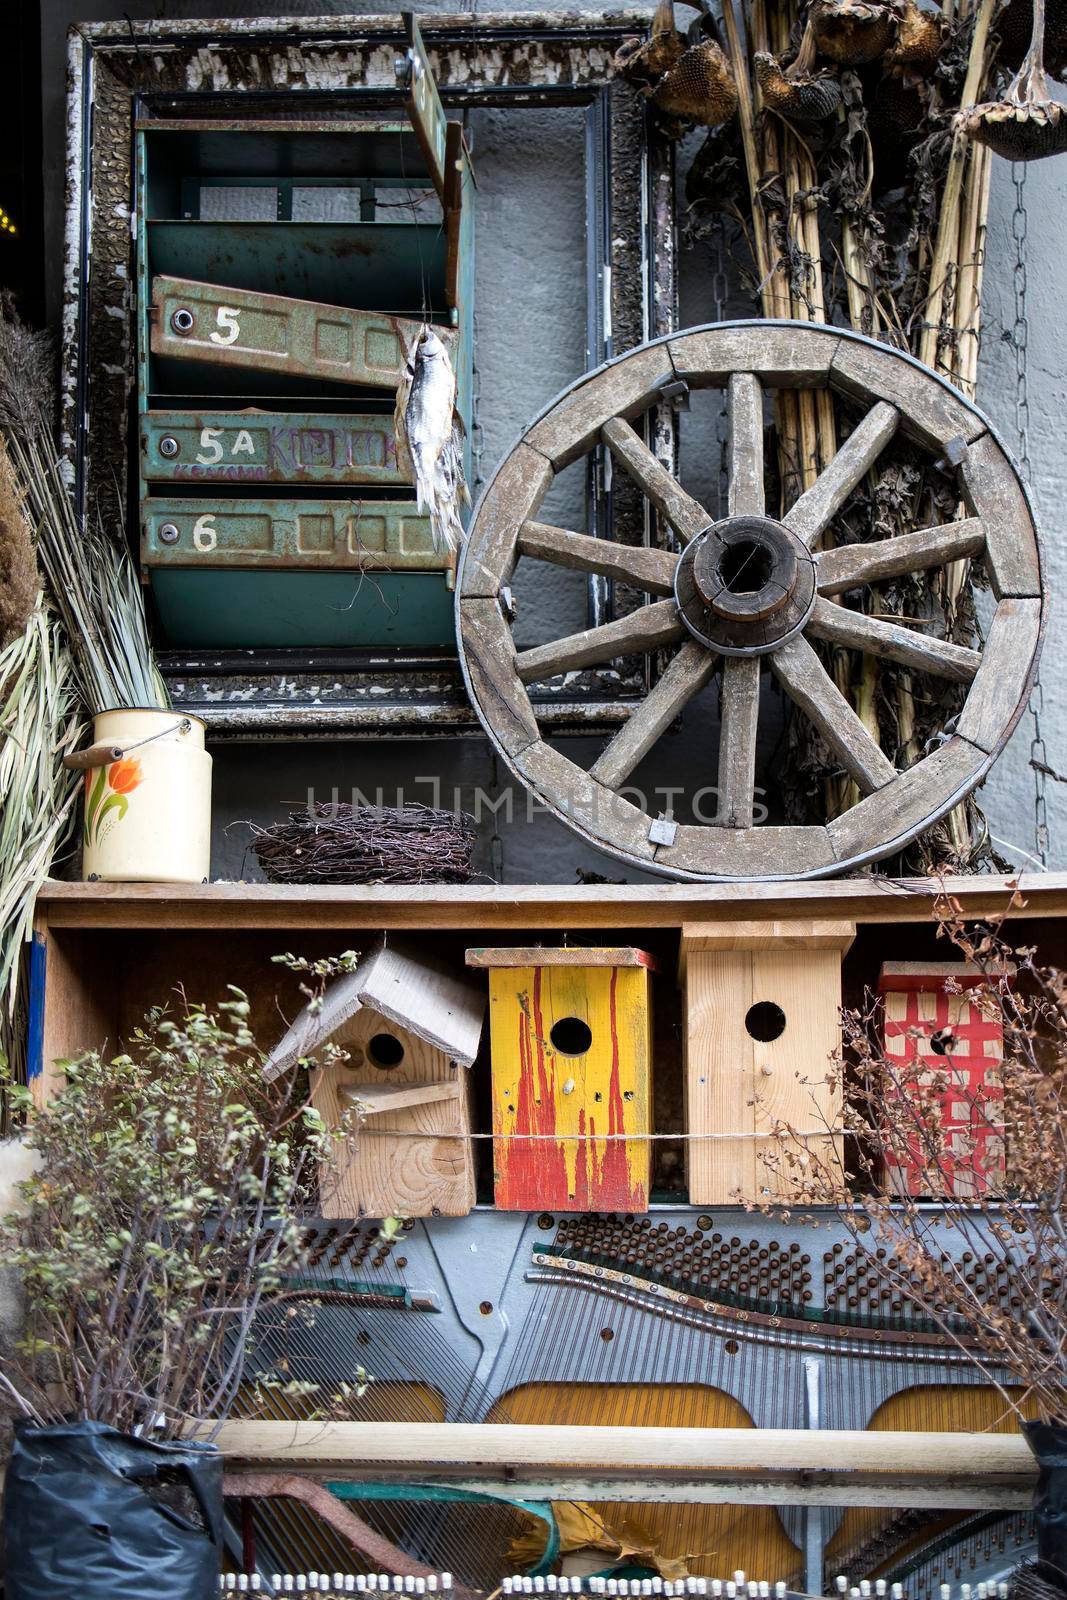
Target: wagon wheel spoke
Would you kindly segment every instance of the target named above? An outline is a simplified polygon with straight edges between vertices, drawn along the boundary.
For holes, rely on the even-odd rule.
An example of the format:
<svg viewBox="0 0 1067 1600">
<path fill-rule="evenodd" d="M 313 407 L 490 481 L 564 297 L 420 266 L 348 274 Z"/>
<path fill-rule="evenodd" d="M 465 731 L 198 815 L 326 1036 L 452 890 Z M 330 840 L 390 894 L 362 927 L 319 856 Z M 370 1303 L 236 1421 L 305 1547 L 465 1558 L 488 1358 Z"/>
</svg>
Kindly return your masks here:
<svg viewBox="0 0 1067 1600">
<path fill-rule="evenodd" d="M 853 489 L 873 464 L 896 430 L 900 415 L 894 406 L 881 400 L 868 412 L 810 488 L 799 498 L 783 519 L 784 525 L 793 531 L 810 549 L 814 548 L 821 534 Z"/>
<path fill-rule="evenodd" d="M 600 435 L 613 454 L 682 541 L 690 542 L 714 521 L 701 505 L 688 495 L 644 443 L 629 423 L 619 418 L 613 418 L 603 425 Z"/>
<path fill-rule="evenodd" d="M 650 342 L 578 380 L 531 425 L 488 483 L 473 516 L 457 580 L 460 659 L 467 687 L 483 725 L 512 774 L 583 838 L 636 867 L 689 881 L 823 876 L 877 860 L 923 833 L 976 786 L 1003 747 L 1028 696 L 1043 630 L 1046 601 L 1034 517 L 1017 471 L 984 418 L 967 401 L 890 346 L 817 324 L 755 322 L 695 328 Z M 841 811 L 828 803 L 810 826 L 754 825 L 762 658 L 796 714 L 806 718 L 829 764 L 856 782 L 861 797 Z M 657 742 L 686 705 L 722 671 L 716 817 L 670 827 L 628 796 L 627 783 L 655 759 Z M 958 685 L 959 711 L 919 759 L 900 772 L 834 670 L 852 652 Z M 918 528 L 902 518 L 892 537 L 827 549 L 834 521 L 859 495 L 899 429 L 911 456 L 953 471 L 961 520 Z M 829 391 L 855 407 L 856 426 L 818 477 L 783 516 L 767 506 L 768 395 L 784 391 Z M 624 618 L 524 650 L 516 643 L 510 584 L 523 557 L 629 586 L 644 603 Z M 711 513 L 679 484 L 658 448 L 646 445 L 643 416 L 682 385 L 692 392 L 727 389 L 727 490 Z M 632 658 L 644 667 L 663 648 L 666 668 L 606 740 L 591 766 L 579 764 L 549 736 L 571 709 L 530 686 Z M 592 450 L 613 466 L 626 503 L 639 496 L 678 553 L 631 545 L 539 520 L 551 483 Z M 974 556 L 983 560 L 994 606 L 980 651 L 954 643 L 930 618 L 892 617 L 893 607 L 858 602 L 861 593 L 926 571 L 934 581 Z M 710 781 L 693 760 L 693 784 Z"/>
<path fill-rule="evenodd" d="M 758 378 L 750 373 L 738 373 L 731 376 L 728 392 L 729 433 L 728 456 L 728 515 L 762 515 L 765 508 L 763 390 Z"/>
<path fill-rule="evenodd" d="M 519 652 L 516 657 L 516 671 L 523 682 L 589 666 L 621 656 L 649 653 L 682 638 L 685 631 L 674 600 L 662 600 L 640 608 L 626 617 L 549 643 Z"/>
<path fill-rule="evenodd" d="M 859 649 L 922 671 L 959 682 L 971 682 L 981 663 L 981 653 L 945 640 L 926 636 L 908 627 L 870 617 L 818 596 L 807 629 L 808 634 L 832 644 Z"/>
<path fill-rule="evenodd" d="M 751 828 L 753 821 L 756 745 L 760 680 L 760 660 L 753 657 L 729 657 L 724 659 L 718 774 L 718 825 L 734 828 Z"/>
<path fill-rule="evenodd" d="M 831 595 L 856 587 L 946 564 L 959 559 L 980 554 L 985 549 L 985 534 L 980 518 L 968 518 L 953 523 L 921 529 L 916 532 L 866 544 L 844 545 L 817 553 L 817 588 L 820 594 Z"/>
<path fill-rule="evenodd" d="M 788 694 L 818 729 L 863 792 L 870 794 L 895 780 L 897 772 L 834 682 L 811 646 L 802 636 L 797 636 L 779 648 L 770 658 L 772 668 Z"/>
<path fill-rule="evenodd" d="M 525 521 L 520 528 L 518 546 L 519 554 L 575 570 L 596 573 L 651 593 L 665 595 L 671 594 L 678 557 L 670 552 L 646 547 L 629 546 L 533 521 Z"/>
<path fill-rule="evenodd" d="M 712 677 L 719 656 L 690 640 L 676 654 L 649 694 L 605 748 L 590 770 L 590 776 L 612 789 L 618 788 L 626 779 L 692 697 L 705 687 Z"/>
</svg>

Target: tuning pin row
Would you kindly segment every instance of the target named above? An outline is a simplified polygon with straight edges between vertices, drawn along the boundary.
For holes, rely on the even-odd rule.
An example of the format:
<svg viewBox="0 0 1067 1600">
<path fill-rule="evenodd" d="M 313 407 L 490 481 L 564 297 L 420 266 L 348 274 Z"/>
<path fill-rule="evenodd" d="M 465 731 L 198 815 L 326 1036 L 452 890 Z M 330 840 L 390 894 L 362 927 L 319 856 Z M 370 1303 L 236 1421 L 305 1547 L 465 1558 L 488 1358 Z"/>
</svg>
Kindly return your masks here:
<svg viewBox="0 0 1067 1600">
<path fill-rule="evenodd" d="M 883 1579 L 876 1580 L 873 1585 L 865 1579 L 854 1585 L 846 1575 L 838 1575 L 835 1580 L 834 1587 L 838 1596 L 847 1596 L 851 1600 L 867 1600 L 870 1596 L 881 1597 L 889 1596 L 889 1600 L 905 1600 L 905 1590 L 903 1584 L 895 1581 L 890 1587 Z M 975 1585 L 961 1583 L 955 1593 L 951 1584 L 943 1582 L 939 1587 L 939 1600 L 1008 1600 L 1009 1588 L 1007 1582 L 991 1583 L 982 1582 Z"/>
<path fill-rule="evenodd" d="M 417 1577 L 380 1573 L 365 1574 L 323 1573 L 311 1571 L 305 1573 L 273 1573 L 270 1587 L 274 1594 L 386 1594 L 424 1596 L 450 1593 L 453 1588 L 453 1575 L 448 1572 Z M 229 1574 L 220 1575 L 219 1593 L 264 1593 L 263 1585 L 259 1574 Z"/>
<path fill-rule="evenodd" d="M 774 1583 L 752 1580 L 740 1569 L 728 1580 L 691 1577 L 671 1581 L 657 1576 L 646 1578 L 618 1578 L 595 1575 L 583 1577 L 513 1575 L 502 1580 L 501 1589 L 505 1596 L 532 1595 L 618 1597 L 622 1600 L 641 1600 L 645 1597 L 698 1597 L 702 1600 L 772 1600 L 787 1600 L 791 1592 L 788 1583 L 780 1580 Z M 854 1585 L 848 1576 L 840 1575 L 834 1581 L 835 1594 L 843 1600 L 905 1600 L 905 1588 L 899 1581 L 890 1585 L 885 1579 L 861 1580 Z M 939 1600 L 1008 1600 L 1008 1584 L 961 1584 L 956 1592 L 949 1583 L 940 1585 Z"/>
<path fill-rule="evenodd" d="M 617 1578 L 596 1575 L 585 1577 L 515 1575 L 503 1578 L 501 1588 L 505 1595 L 547 1594 L 552 1595 L 586 1595 L 596 1597 L 629 1597 L 662 1596 L 667 1600 L 680 1596 L 709 1597 L 713 1600 L 770 1600 L 773 1588 L 774 1600 L 786 1600 L 788 1585 L 782 1581 L 771 1584 L 747 1579 L 743 1572 L 737 1572 L 731 1580 L 692 1577 L 676 1580 L 666 1580 L 658 1576 L 647 1578 Z"/>
</svg>

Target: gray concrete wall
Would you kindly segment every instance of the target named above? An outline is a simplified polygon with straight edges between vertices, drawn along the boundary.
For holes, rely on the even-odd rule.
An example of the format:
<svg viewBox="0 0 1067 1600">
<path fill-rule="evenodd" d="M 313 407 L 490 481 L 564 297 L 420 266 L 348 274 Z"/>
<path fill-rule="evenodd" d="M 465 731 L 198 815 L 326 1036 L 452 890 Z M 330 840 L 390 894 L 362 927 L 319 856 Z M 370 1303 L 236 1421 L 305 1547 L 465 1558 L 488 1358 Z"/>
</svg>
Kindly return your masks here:
<svg viewBox="0 0 1067 1600">
<path fill-rule="evenodd" d="M 537 409 L 581 370 L 584 350 L 584 230 L 581 121 L 577 112 L 482 112 L 472 114 L 479 185 L 477 208 L 477 340 L 486 474 Z M 616 877 L 639 877 L 591 851 L 553 820 L 528 812 L 525 794 L 509 787 L 484 741 L 462 741 L 216 747 L 216 876 L 256 875 L 244 821 L 266 824 L 313 794 L 349 798 L 352 790 L 429 799 L 436 779 L 449 804 L 457 790 L 463 806 L 482 808 L 482 869 L 510 881 L 572 881 L 579 865 Z M 1034 493 L 1045 536 L 1046 571 L 1053 596 L 1062 589 L 1067 552 L 1059 529 L 1067 470 L 1061 439 L 1067 366 L 1067 318 L 1064 314 L 1067 160 L 1035 164 L 1027 174 L 1030 443 Z M 383 9 L 308 0 L 43 0 L 42 56 L 49 291 L 56 306 L 60 273 L 65 31 L 72 21 L 91 19 L 334 13 Z M 1014 352 L 1008 341 L 1014 321 L 1012 215 L 1014 193 L 1007 165 L 994 161 L 985 297 L 985 325 L 979 399 L 1015 449 Z M 1027 718 L 985 787 L 983 799 L 1000 852 L 1021 866 L 1034 851 L 1034 785 Z M 682 733 L 669 736 L 634 778 L 648 790 L 691 786 L 700 751 L 714 748 L 716 710 L 707 695 L 690 707 Z M 583 625 L 583 583 L 540 566 L 520 590 L 523 643 Z M 1044 729 L 1050 765 L 1067 769 L 1067 713 L 1059 685 L 1064 623 L 1054 607 L 1046 644 Z M 707 258 L 695 252 L 682 258 L 681 303 L 683 324 L 713 319 Z M 714 494 L 713 417 L 682 464 L 695 492 Z M 1067 867 L 1067 789 L 1049 779 L 1050 865 Z M 563 522 L 580 515 L 581 483 L 574 473 L 556 488 L 549 514 Z M 777 722 L 772 702 L 761 735 L 766 756 L 773 750 Z M 455 4 L 426 1 L 422 12 L 455 10 Z M 579 742 L 568 751 L 583 760 Z"/>
</svg>

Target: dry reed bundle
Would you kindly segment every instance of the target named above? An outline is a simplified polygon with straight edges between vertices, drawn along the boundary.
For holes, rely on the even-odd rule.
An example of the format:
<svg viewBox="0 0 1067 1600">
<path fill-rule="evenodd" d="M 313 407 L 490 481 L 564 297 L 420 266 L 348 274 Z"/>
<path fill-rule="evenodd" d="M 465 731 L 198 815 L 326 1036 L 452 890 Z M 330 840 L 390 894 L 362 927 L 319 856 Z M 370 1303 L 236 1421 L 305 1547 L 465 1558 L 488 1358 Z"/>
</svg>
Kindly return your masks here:
<svg viewBox="0 0 1067 1600">
<path fill-rule="evenodd" d="M 729 220 L 736 226 L 736 263 L 763 316 L 843 325 L 914 354 L 973 398 L 976 386 L 991 151 L 969 137 L 960 108 L 998 99 L 1012 65 L 1002 48 L 1003 16 L 992 26 L 998 0 L 944 0 L 939 11 L 922 8 L 913 0 L 722 0 L 724 36 L 738 93 L 738 115 L 731 124 L 708 134 L 687 179 L 686 242 L 695 245 Z M 826 665 L 872 734 L 899 765 L 911 765 L 959 707 L 955 689 L 848 650 L 826 651 Z M 825 536 L 834 543 L 888 537 L 958 514 L 952 480 L 899 441 L 854 492 Z M 783 514 L 833 454 L 855 419 L 846 405 L 823 392 L 775 393 L 779 512 Z M 862 600 L 866 611 L 937 628 L 957 643 L 974 643 L 976 610 L 970 564 L 962 561 L 941 572 L 887 584 Z M 807 823 L 843 810 L 858 797 L 810 729 L 796 718 L 789 730 L 789 819 Z M 951 814 L 908 866 L 970 870 L 993 863 L 984 822 L 973 798 Z"/>
<path fill-rule="evenodd" d="M 265 829 L 254 827 L 253 849 L 269 882 L 279 883 L 385 884 L 462 883 L 470 881 L 476 835 L 470 819 L 463 815 L 414 803 L 398 808 L 321 803 L 290 813 L 290 821 Z"/>
<path fill-rule="evenodd" d="M 0 1048 L 17 1072 L 25 1043 L 25 1002 L 21 957 L 30 934 L 35 897 L 72 828 L 80 783 L 61 763 L 81 740 L 87 715 L 115 706 L 166 706 L 169 701 L 149 644 L 141 592 L 119 523 L 111 530 L 98 515 L 79 518 L 54 434 L 56 407 L 51 340 L 26 328 L 0 299 L 0 645 L 0 857 Z M 39 598 L 38 562 L 45 581 L 45 597 Z"/>
<path fill-rule="evenodd" d="M 24 632 L 32 615 L 40 588 L 40 581 L 34 549 L 33 532 L 25 511 L 24 494 L 17 481 L 7 450 L 0 437 L 0 648 L 4 647 Z"/>
<path fill-rule="evenodd" d="M 78 747 L 85 723 L 78 704 L 73 667 L 64 632 L 43 597 L 39 597 L 25 630 L 0 651 L 0 953 L 0 1047 L 14 1072 L 19 1070 L 24 1043 L 19 992 L 21 953 L 31 932 L 35 898 L 55 856 L 70 838 L 79 788 L 78 775 L 63 768 L 62 757 Z"/>
<path fill-rule="evenodd" d="M 59 455 L 54 433 L 56 408 L 51 338 L 31 331 L 9 313 L 0 317 L 0 429 L 28 518 L 35 532 L 38 561 L 67 635 L 82 698 L 89 713 L 117 707 L 168 707 L 169 697 L 157 669 L 148 636 L 142 596 L 117 509 L 114 527 L 107 526 L 99 507 L 80 517 L 70 488 L 68 466 Z"/>
</svg>

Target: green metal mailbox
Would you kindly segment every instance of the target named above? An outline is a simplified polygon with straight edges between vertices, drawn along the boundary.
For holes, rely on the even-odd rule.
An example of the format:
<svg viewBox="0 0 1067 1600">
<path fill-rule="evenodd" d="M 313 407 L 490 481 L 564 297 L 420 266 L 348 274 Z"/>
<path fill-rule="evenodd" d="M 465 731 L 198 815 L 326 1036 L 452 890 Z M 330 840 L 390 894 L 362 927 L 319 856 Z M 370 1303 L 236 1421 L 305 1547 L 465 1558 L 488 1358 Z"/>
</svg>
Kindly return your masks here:
<svg viewBox="0 0 1067 1600">
<path fill-rule="evenodd" d="M 422 322 L 433 321 L 453 353 L 460 409 L 469 427 L 472 381 L 472 174 L 458 123 L 446 123 L 415 27 L 410 54 L 410 121 L 141 119 L 136 126 L 139 476 L 142 562 L 167 644 L 200 647 L 446 646 L 452 642 L 453 556 L 434 550 L 428 518 L 417 512 L 412 487 L 397 463 L 392 414 L 405 354 Z"/>
</svg>

